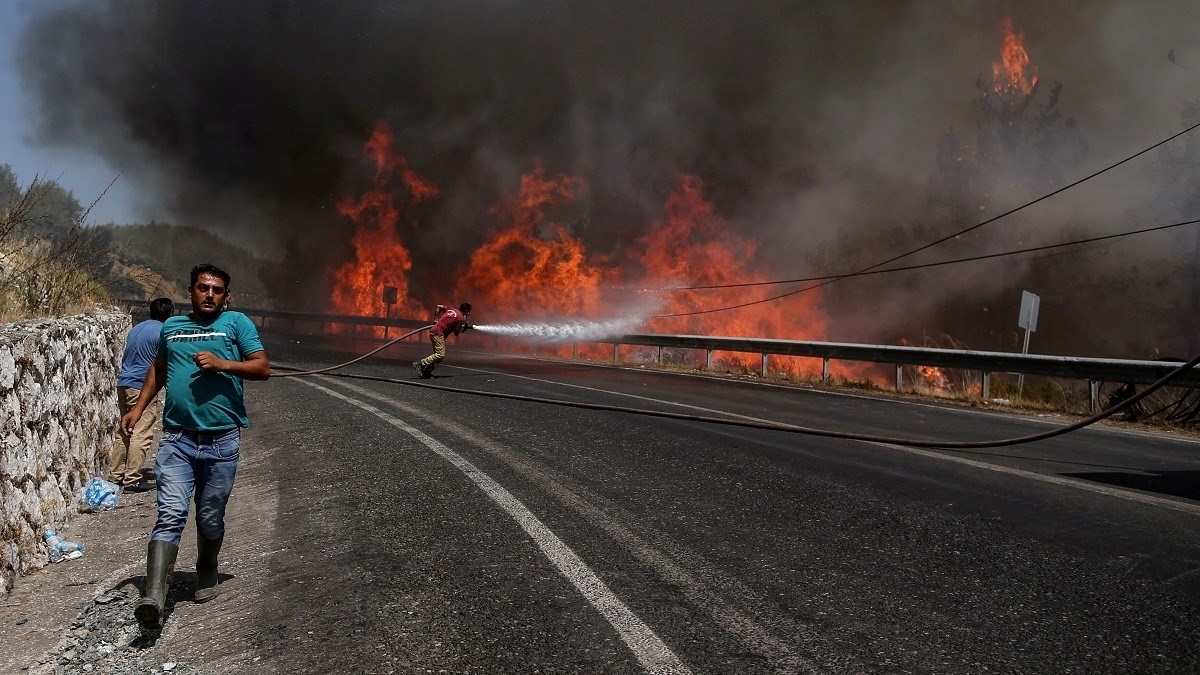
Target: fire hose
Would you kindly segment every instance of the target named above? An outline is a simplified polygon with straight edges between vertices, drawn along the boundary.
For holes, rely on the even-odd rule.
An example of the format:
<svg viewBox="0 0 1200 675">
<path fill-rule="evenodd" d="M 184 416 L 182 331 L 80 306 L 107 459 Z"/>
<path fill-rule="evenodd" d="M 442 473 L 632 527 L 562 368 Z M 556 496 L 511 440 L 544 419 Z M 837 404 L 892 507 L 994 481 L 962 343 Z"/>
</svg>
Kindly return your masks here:
<svg viewBox="0 0 1200 675">
<path fill-rule="evenodd" d="M 742 420 L 593 403 L 578 402 L 495 392 L 489 392 L 449 387 L 421 382 L 376 376 L 337 373 L 331 376 L 375 381 L 426 388 L 454 393 L 584 409 L 614 412 L 679 420 L 793 433 L 839 439 L 881 443 L 911 447 L 967 450 L 1013 446 L 1047 439 L 1079 430 L 1128 409 L 1200 363 L 1200 353 L 1138 393 L 1092 416 L 1072 424 L 1036 434 L 988 441 L 944 441 L 890 437 L 814 428 L 783 423 Z M 344 363 L 320 369 L 282 373 L 271 377 L 305 376 L 329 373 L 367 358 L 403 339 L 433 327 L 427 326 L 413 331 L 386 343 L 375 350 Z M 296 370 L 288 367 L 278 367 L 283 370 Z"/>
<path fill-rule="evenodd" d="M 325 373 L 348 366 L 363 360 L 408 337 L 429 329 L 433 327 L 433 324 L 419 328 L 388 342 L 369 352 L 349 361 L 339 364 L 320 369 L 284 373 L 270 376 L 274 378 L 315 375 Z M 284 370 L 295 370 L 287 367 L 278 367 Z"/>
</svg>

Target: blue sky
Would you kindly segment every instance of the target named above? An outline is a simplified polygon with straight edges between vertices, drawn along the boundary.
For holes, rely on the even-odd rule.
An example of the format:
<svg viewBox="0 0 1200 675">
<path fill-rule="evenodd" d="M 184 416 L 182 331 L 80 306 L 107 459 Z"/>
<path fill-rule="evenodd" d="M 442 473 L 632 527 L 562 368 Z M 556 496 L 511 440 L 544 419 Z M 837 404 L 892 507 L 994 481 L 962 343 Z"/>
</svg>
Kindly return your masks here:
<svg viewBox="0 0 1200 675">
<path fill-rule="evenodd" d="M 121 168 L 112 166 L 102 159 L 90 154 L 39 144 L 35 138 L 37 126 L 32 104 L 22 87 L 14 61 L 19 36 L 27 23 L 34 3 L 28 0 L 0 0 L 0 164 L 11 164 L 23 188 L 36 176 L 55 180 L 72 192 L 78 201 L 86 207 L 101 195 L 108 184 L 121 173 Z M 133 187 L 128 180 L 118 179 L 115 185 L 92 210 L 88 222 L 96 224 L 109 222 L 126 223 L 147 220 L 154 214 L 135 213 Z"/>
</svg>

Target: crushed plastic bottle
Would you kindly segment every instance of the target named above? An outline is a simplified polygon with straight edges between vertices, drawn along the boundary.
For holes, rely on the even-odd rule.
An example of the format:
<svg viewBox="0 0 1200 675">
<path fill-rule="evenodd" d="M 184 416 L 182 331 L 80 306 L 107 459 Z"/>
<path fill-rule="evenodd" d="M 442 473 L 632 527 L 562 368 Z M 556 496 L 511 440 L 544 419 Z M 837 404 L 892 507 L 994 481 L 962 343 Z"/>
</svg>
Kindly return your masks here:
<svg viewBox="0 0 1200 675">
<path fill-rule="evenodd" d="M 44 534 L 44 538 L 47 545 L 49 558 L 51 562 L 56 563 L 81 557 L 84 549 L 84 545 L 76 542 L 65 541 L 59 536 L 55 530 L 48 527 Z"/>
<path fill-rule="evenodd" d="M 44 532 L 44 537 L 47 547 L 49 558 L 52 563 L 57 563 L 61 561 L 63 553 L 59 548 L 61 541 L 54 529 L 49 528 Z"/>
</svg>

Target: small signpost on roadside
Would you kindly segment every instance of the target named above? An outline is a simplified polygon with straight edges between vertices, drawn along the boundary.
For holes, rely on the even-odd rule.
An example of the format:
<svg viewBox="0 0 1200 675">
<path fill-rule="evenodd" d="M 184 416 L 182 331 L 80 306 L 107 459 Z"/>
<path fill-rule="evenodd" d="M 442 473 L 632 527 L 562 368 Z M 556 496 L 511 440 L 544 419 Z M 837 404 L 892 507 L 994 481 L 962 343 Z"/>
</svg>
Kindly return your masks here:
<svg viewBox="0 0 1200 675">
<path fill-rule="evenodd" d="M 1022 352 L 1023 355 L 1028 353 L 1030 334 L 1036 331 L 1038 314 L 1040 303 L 1040 296 L 1023 290 L 1018 326 L 1025 329 Z M 1023 390 L 1024 374 L 1018 376 L 1018 396 L 1021 396 Z"/>
<path fill-rule="evenodd" d="M 385 319 L 390 319 L 390 307 L 398 302 L 398 288 L 393 286 L 385 286 L 383 288 L 382 299 L 385 305 Z M 385 331 L 384 340 L 388 339 L 389 326 L 385 324 Z"/>
</svg>

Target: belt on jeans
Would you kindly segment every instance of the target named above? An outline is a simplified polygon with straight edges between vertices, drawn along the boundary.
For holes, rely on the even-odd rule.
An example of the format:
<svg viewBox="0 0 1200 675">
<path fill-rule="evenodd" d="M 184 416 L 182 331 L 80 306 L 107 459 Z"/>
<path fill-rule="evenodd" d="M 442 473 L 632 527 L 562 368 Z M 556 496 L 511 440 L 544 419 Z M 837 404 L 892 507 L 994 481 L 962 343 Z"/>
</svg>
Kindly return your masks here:
<svg viewBox="0 0 1200 675">
<path fill-rule="evenodd" d="M 217 438 L 228 434 L 241 428 L 236 426 L 229 429 L 217 431 L 198 431 L 192 430 L 182 427 L 165 427 L 162 433 L 167 434 L 180 433 L 190 437 L 198 439 L 204 437 Z"/>
</svg>

